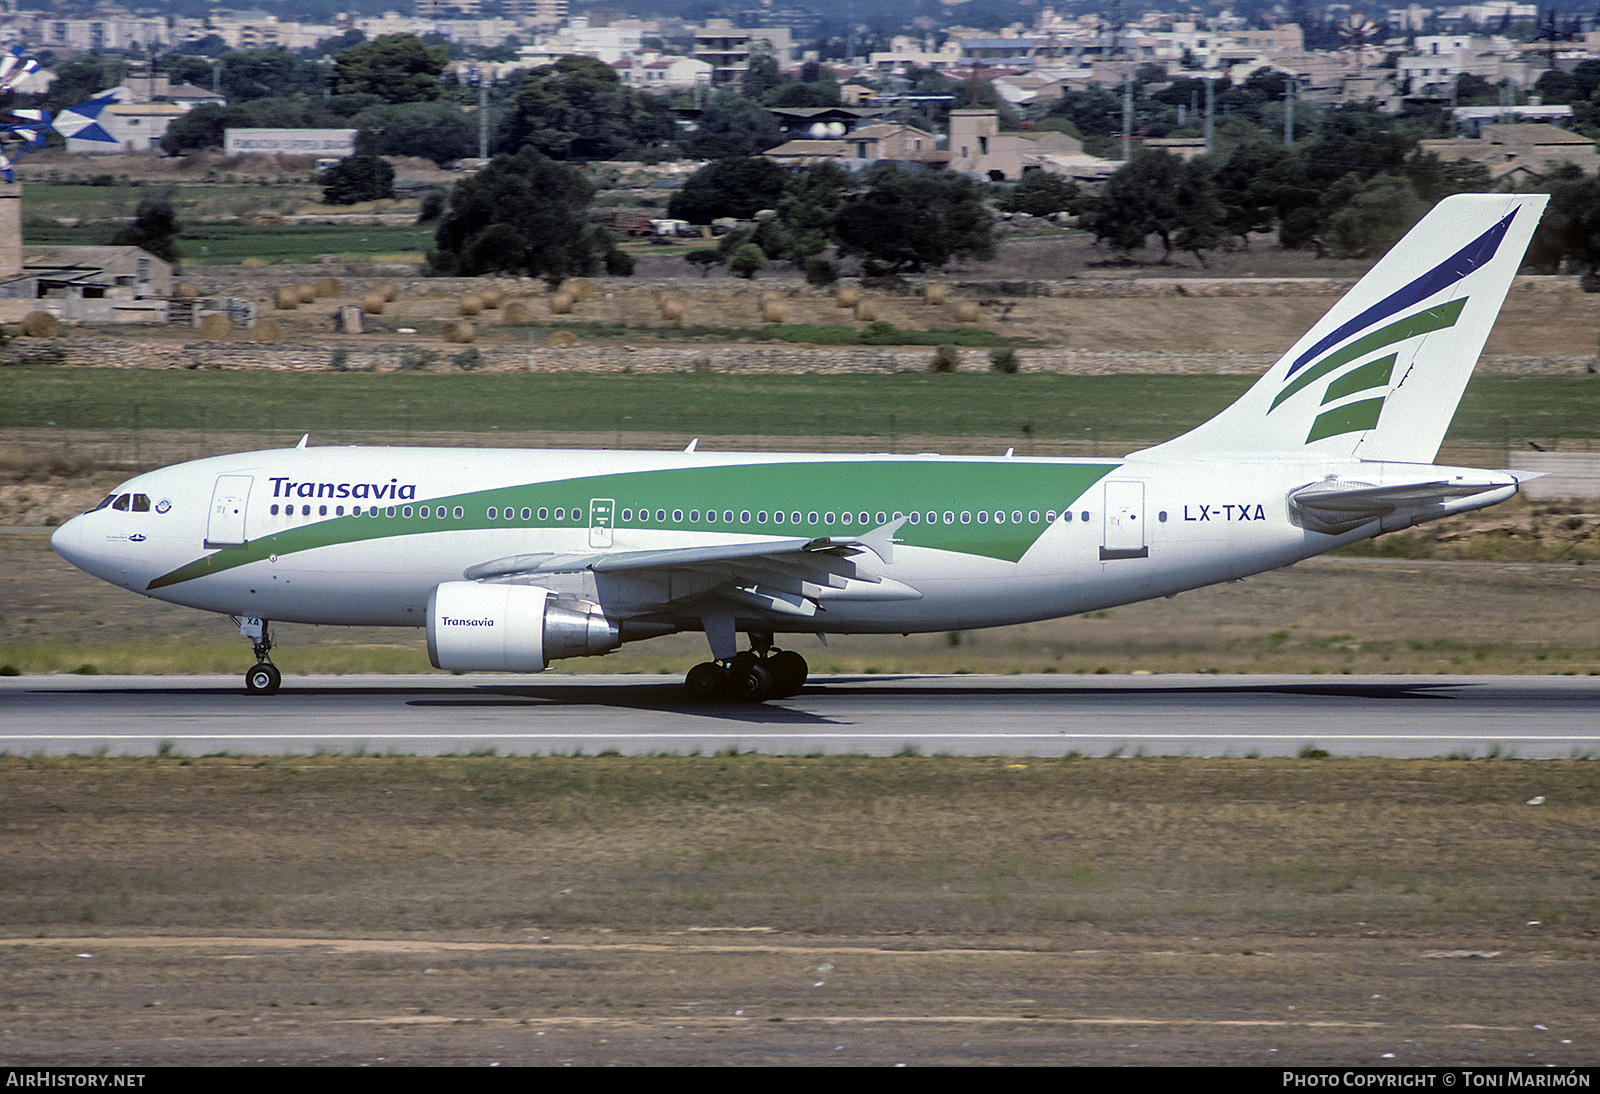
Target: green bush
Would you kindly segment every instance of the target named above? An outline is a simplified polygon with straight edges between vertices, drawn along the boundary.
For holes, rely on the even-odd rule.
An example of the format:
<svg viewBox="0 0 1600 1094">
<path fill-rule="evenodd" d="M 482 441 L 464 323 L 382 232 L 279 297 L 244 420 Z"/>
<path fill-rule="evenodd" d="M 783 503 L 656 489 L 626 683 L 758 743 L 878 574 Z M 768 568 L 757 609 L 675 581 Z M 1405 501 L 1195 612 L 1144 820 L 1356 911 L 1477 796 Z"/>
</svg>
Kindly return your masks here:
<svg viewBox="0 0 1600 1094">
<path fill-rule="evenodd" d="M 839 274 L 839 265 L 819 255 L 814 255 L 805 259 L 804 266 L 806 282 L 817 287 L 830 285 L 837 281 Z"/>
<path fill-rule="evenodd" d="M 945 344 L 937 347 L 934 353 L 930 367 L 930 371 L 938 373 L 952 373 L 956 371 L 959 364 L 959 350 L 953 345 Z"/>
</svg>

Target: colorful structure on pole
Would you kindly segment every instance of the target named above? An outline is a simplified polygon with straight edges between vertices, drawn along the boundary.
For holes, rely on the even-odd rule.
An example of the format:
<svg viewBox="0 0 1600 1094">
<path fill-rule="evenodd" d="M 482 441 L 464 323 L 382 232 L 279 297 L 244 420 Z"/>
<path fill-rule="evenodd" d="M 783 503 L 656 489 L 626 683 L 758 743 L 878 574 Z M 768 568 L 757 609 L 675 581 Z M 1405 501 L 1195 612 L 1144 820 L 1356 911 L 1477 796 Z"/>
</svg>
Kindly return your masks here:
<svg viewBox="0 0 1600 1094">
<path fill-rule="evenodd" d="M 86 102 L 62 111 L 53 120 L 47 111 L 36 109 L 0 111 L 0 173 L 7 182 L 14 181 L 14 164 L 28 149 L 43 146 L 47 132 L 53 129 L 65 138 L 102 142 L 114 148 L 118 143 L 100 123 L 100 116 L 107 107 L 125 96 L 125 90 L 118 88 L 103 93 Z M 21 45 L 0 56 L 0 93 L 13 90 L 39 67 L 35 59 L 24 59 Z"/>
</svg>

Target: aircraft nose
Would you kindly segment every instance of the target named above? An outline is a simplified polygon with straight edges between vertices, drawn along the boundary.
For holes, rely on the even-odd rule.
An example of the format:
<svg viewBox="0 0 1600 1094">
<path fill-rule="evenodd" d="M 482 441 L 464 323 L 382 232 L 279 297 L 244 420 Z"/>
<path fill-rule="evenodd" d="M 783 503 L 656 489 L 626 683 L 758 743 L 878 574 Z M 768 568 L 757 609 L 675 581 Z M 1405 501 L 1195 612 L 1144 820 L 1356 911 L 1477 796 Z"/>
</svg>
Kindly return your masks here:
<svg viewBox="0 0 1600 1094">
<path fill-rule="evenodd" d="M 55 530 L 51 537 L 51 548 L 60 556 L 80 569 L 84 568 L 84 519 L 80 516 L 70 519 Z"/>
</svg>

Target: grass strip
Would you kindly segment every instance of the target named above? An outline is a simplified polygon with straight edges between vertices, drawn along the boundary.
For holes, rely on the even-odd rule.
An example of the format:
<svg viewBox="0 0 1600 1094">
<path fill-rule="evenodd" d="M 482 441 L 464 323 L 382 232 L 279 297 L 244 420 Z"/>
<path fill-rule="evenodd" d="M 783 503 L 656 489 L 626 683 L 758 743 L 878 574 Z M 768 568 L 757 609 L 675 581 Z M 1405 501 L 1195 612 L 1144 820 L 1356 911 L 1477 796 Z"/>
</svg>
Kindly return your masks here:
<svg viewBox="0 0 1600 1094">
<path fill-rule="evenodd" d="M 909 748 L 898 757 L 714 755 L 504 757 L 487 750 L 454 758 L 351 755 L 185 758 L 176 743 L 156 758 L 0 757 L 0 795 L 7 803 L 0 919 L 11 933 L 275 931 L 313 927 L 331 934 L 552 927 L 674 931 L 711 924 L 838 935 L 1036 933 L 1043 943 L 1089 927 L 1118 932 L 1286 931 L 1362 937 L 1393 932 L 1454 932 L 1463 939 L 1532 932 L 1541 946 L 1579 944 L 1598 926 L 1591 837 L 1600 819 L 1600 791 L 1592 761 L 1318 759 L 1314 745 L 1299 759 L 1067 758 L 1018 760 L 917 755 Z"/>
<path fill-rule="evenodd" d="M 1112 445 L 1156 441 L 1176 435 L 1216 414 L 1249 387 L 1249 377 L 1170 375 L 952 374 L 752 375 L 693 373 L 639 375 L 578 373 L 440 375 L 343 373 L 273 373 L 0 367 L 0 428 L 54 426 L 73 429 L 310 430 L 350 429 L 441 431 L 692 431 L 702 435 L 985 436 L 1092 441 Z M 1479 377 L 1468 389 L 1445 444 L 1516 450 L 1532 438 L 1543 444 L 1600 437 L 1600 377 Z"/>
</svg>

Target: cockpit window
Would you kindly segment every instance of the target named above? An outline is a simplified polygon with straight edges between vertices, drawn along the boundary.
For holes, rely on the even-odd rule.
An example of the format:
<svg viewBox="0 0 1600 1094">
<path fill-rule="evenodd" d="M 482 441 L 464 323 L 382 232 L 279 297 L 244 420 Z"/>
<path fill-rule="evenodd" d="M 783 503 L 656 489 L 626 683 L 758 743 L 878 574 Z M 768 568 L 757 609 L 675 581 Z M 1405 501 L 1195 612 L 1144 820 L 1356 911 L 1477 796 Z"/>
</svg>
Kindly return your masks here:
<svg viewBox="0 0 1600 1094">
<path fill-rule="evenodd" d="M 119 511 L 128 511 L 130 504 L 130 499 L 131 495 L 119 495 L 113 503 L 112 508 Z"/>
<path fill-rule="evenodd" d="M 93 512 L 108 507 L 116 499 L 117 495 L 113 494 L 107 496 L 99 503 L 88 512 Z"/>
<path fill-rule="evenodd" d="M 132 511 L 137 512 L 147 512 L 151 509 L 149 496 L 143 494 L 134 494 L 132 497 Z"/>
</svg>

